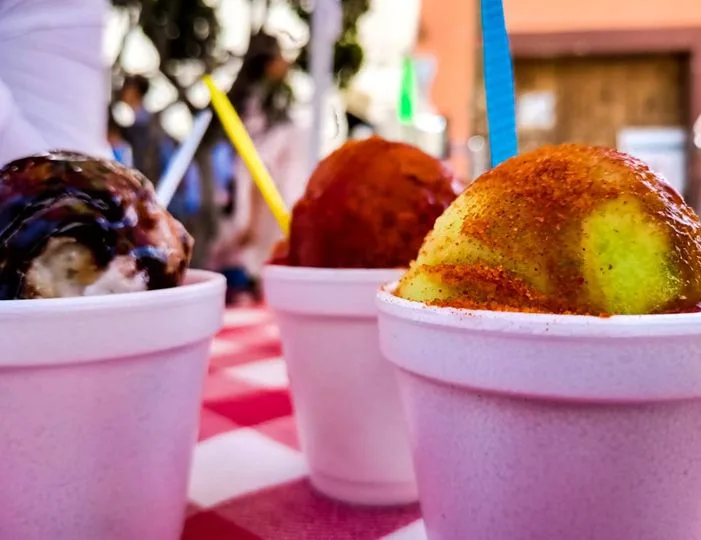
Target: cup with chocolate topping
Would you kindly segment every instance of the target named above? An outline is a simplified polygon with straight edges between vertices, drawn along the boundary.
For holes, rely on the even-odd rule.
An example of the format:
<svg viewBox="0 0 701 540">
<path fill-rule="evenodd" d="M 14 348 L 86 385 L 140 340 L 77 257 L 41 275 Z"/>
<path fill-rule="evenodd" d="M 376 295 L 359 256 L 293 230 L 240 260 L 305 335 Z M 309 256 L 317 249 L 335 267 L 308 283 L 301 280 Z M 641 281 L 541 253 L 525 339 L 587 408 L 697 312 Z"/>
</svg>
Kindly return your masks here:
<svg viewBox="0 0 701 540">
<path fill-rule="evenodd" d="M 289 241 L 278 250 L 264 272 L 265 297 L 275 312 L 280 328 L 302 448 L 309 463 L 311 483 L 322 493 L 345 502 L 374 505 L 391 505 L 416 501 L 417 495 L 406 431 L 392 368 L 381 357 L 377 341 L 377 314 L 373 299 L 381 284 L 397 279 L 415 256 L 428 230 L 455 197 L 451 176 L 438 161 L 412 146 L 374 138 L 348 143 L 322 161 L 312 175 L 305 195 L 293 209 Z"/>
<path fill-rule="evenodd" d="M 3 336 L 3 352 L 0 356 L 0 501 L 0 537 L 123 540 L 140 538 L 179 539 L 184 517 L 189 466 L 197 434 L 201 393 L 211 339 L 219 327 L 223 309 L 224 282 L 218 274 L 187 270 L 193 241 L 182 225 L 157 204 L 152 186 L 142 175 L 114 163 L 66 152 L 55 152 L 14 161 L 0 170 L 0 330 Z"/>
<path fill-rule="evenodd" d="M 512 539 L 701 540 L 698 506 L 701 493 L 701 221 L 673 189 L 642 162 L 611 149 L 564 145 L 544 148 L 508 160 L 475 180 L 438 220 L 411 267 L 396 284 L 387 287 L 378 295 L 380 348 L 395 367 L 411 436 L 423 513 L 430 540 L 461 538 Z"/>
</svg>

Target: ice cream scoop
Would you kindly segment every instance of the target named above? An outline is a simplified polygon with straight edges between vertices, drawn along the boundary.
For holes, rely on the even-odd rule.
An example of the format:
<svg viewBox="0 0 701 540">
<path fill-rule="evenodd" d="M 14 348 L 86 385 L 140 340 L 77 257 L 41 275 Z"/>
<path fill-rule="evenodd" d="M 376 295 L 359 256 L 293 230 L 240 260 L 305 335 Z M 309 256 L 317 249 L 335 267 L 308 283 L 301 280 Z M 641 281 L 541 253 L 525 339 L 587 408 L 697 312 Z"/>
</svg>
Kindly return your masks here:
<svg viewBox="0 0 701 540">
<path fill-rule="evenodd" d="M 289 242 L 275 252 L 273 263 L 294 266 L 333 268 L 404 268 L 414 259 L 425 236 L 430 230 L 435 220 L 456 197 L 454 177 L 439 161 L 413 146 L 374 137 L 366 140 L 349 142 L 322 161 L 311 176 L 305 195 L 293 209 Z"/>
<path fill-rule="evenodd" d="M 404 298 L 435 304 L 481 309 L 591 314 L 641 314 L 696 310 L 701 298 L 701 224 L 696 214 L 666 182 L 637 159 L 612 149 L 576 145 L 549 146 L 511 159 L 476 179 L 437 221 L 409 272 L 402 279 L 396 294 Z"/>
<path fill-rule="evenodd" d="M 0 170 L 0 299 L 68 297 L 168 288 L 179 285 L 189 264 L 193 241 L 183 226 L 156 202 L 153 186 L 143 175 L 113 162 L 96 159 L 76 153 L 58 151 L 13 161 Z"/>
</svg>

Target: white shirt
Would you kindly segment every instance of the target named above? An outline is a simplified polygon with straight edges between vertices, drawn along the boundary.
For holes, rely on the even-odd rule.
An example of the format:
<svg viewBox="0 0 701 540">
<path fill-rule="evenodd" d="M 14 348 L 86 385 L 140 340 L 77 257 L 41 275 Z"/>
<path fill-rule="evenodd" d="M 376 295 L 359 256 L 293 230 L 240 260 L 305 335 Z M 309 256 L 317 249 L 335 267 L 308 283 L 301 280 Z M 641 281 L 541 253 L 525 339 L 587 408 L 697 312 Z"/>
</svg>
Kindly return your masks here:
<svg viewBox="0 0 701 540">
<path fill-rule="evenodd" d="M 235 230 L 242 231 L 244 223 L 248 223 L 252 233 L 252 241 L 242 248 L 235 259 L 241 263 L 253 277 L 260 277 L 264 265 L 269 261 L 275 246 L 283 237 L 281 230 L 258 190 L 254 188 L 253 181 L 245 165 L 239 159 L 236 170 L 236 208 L 234 216 Z M 268 169 L 289 211 L 304 193 L 307 179 L 306 169 L 307 165 L 306 143 L 309 137 L 308 128 L 292 123 L 286 123 L 270 129 L 264 136 L 253 139 L 261 157 Z M 256 202 L 251 201 L 252 197 L 257 198 Z"/>
<path fill-rule="evenodd" d="M 103 29 L 107 12 L 107 0 L 0 0 L 0 166 L 18 158 L 52 149 L 72 150 L 100 157 L 112 157 L 106 139 L 106 119 L 108 103 L 108 68 L 103 61 Z"/>
<path fill-rule="evenodd" d="M 241 160 L 237 159 L 235 174 L 236 193 L 234 214 L 232 218 L 222 223 L 218 238 L 211 249 L 214 255 L 209 263 L 211 268 L 220 270 L 241 265 L 245 267 L 252 276 L 259 277 L 264 265 L 269 259 L 276 244 L 283 236 L 277 223 L 258 190 L 254 188 L 253 179 Z M 305 191 L 307 179 L 306 161 L 310 127 L 296 122 L 282 123 L 268 129 L 258 99 L 253 99 L 247 109 L 244 122 L 261 158 L 271 175 L 285 203 L 290 210 Z M 236 239 L 249 228 L 253 238 L 243 248 L 236 247 Z"/>
</svg>

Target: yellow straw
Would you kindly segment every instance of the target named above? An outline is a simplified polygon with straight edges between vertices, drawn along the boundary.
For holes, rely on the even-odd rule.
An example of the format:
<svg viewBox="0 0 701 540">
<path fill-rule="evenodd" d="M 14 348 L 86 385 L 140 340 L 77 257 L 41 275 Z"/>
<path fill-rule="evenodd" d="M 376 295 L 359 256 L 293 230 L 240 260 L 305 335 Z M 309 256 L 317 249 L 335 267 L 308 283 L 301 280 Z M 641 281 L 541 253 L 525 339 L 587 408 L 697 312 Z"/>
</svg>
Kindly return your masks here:
<svg viewBox="0 0 701 540">
<path fill-rule="evenodd" d="M 241 120 L 227 96 L 219 90 L 211 76 L 205 75 L 204 81 L 209 90 L 213 107 L 228 137 L 242 159 L 266 202 L 273 214 L 283 234 L 288 237 L 290 222 L 290 216 L 285 204 L 273 180 L 257 152 L 254 145 Z"/>
</svg>

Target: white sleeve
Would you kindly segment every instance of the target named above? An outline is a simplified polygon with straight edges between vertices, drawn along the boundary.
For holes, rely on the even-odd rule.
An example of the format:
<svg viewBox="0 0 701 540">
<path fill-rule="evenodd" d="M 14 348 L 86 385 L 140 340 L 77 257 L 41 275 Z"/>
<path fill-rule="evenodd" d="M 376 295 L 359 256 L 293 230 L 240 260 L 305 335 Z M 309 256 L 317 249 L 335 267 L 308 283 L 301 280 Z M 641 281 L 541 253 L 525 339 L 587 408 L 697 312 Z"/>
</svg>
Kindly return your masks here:
<svg viewBox="0 0 701 540">
<path fill-rule="evenodd" d="M 0 0 L 0 166 L 14 159 L 38 152 L 54 149 L 72 150 L 100 157 L 112 157 L 106 139 L 106 116 L 109 98 L 108 71 L 103 61 L 103 29 L 107 12 L 106 0 Z"/>
</svg>

